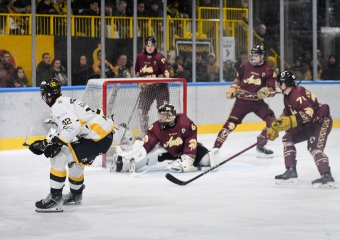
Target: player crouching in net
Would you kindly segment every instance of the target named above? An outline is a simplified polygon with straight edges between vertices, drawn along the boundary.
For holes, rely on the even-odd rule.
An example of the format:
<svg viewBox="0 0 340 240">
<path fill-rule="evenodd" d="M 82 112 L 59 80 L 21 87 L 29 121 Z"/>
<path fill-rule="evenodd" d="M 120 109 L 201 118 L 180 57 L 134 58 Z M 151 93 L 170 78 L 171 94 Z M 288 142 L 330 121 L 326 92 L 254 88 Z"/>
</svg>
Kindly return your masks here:
<svg viewBox="0 0 340 240">
<path fill-rule="evenodd" d="M 199 167 L 207 167 L 214 166 L 221 162 L 218 149 L 214 151 L 209 151 L 203 146 L 197 142 L 197 127 L 194 122 L 189 119 L 185 114 L 176 114 L 174 107 L 170 104 L 165 104 L 158 109 L 159 116 L 159 120 L 150 125 L 148 130 L 142 141 L 136 140 L 132 148 L 127 151 L 121 151 L 119 147 L 117 147 L 116 170 L 117 172 L 128 171 L 132 174 L 137 170 L 147 165 L 151 166 L 163 161 L 168 160 L 173 161 L 172 165 L 167 167 L 170 171 L 180 173 L 197 171 Z"/>
<path fill-rule="evenodd" d="M 300 142 L 307 141 L 307 147 L 314 160 L 320 174 L 321 178 L 312 181 L 313 187 L 331 188 L 335 188 L 334 181 L 330 170 L 328 157 L 324 153 L 324 149 L 326 145 L 327 138 L 332 128 L 332 118 L 330 115 L 330 110 L 328 105 L 320 103 L 313 93 L 301 86 L 295 84 L 295 75 L 290 71 L 282 71 L 276 79 L 284 96 L 284 108 L 280 118 L 275 119 L 268 131 L 268 137 L 273 142 L 279 135 L 279 131 L 286 131 L 282 139 L 284 147 L 284 155 L 286 171 L 283 174 L 275 176 L 276 184 L 297 183 L 298 175 L 296 169 L 297 162 L 296 159 L 296 151 L 295 144 Z"/>
<path fill-rule="evenodd" d="M 61 83 L 55 78 L 43 80 L 40 87 L 41 93 L 43 99 L 51 109 L 51 119 L 58 127 L 54 136 L 50 141 L 46 139 L 36 141 L 28 147 L 33 153 L 39 155 L 44 154 L 46 158 L 50 158 L 51 165 L 50 174 L 50 192 L 46 198 L 36 202 L 37 212 L 58 212 L 63 211 L 61 205 L 65 204 L 78 203 L 82 202 L 82 193 L 85 187 L 84 182 L 84 169 L 85 165 L 91 165 L 95 158 L 99 155 L 107 152 L 112 143 L 114 125 L 112 120 L 106 118 L 100 109 L 94 110 L 90 109 L 84 102 L 66 97 L 61 96 Z M 66 165 L 68 165 L 70 193 L 63 196 L 62 192 L 66 178 Z M 75 137 L 78 140 L 74 141 Z"/>
</svg>

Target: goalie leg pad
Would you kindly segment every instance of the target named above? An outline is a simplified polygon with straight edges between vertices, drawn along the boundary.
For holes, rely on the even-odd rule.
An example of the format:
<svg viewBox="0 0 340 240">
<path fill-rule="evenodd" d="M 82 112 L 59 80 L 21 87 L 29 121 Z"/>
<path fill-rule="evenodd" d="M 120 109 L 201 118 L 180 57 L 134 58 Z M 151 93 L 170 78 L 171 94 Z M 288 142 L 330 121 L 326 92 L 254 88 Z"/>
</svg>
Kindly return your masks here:
<svg viewBox="0 0 340 240">
<path fill-rule="evenodd" d="M 208 170 L 212 167 L 213 167 L 217 165 L 221 162 L 220 157 L 220 155 L 219 148 L 213 148 L 203 157 L 199 164 L 200 167 L 202 171 Z M 217 168 L 213 170 L 211 171 L 216 171 L 219 169 Z"/>
<path fill-rule="evenodd" d="M 164 161 L 163 156 L 164 154 L 165 156 L 167 152 L 164 148 L 157 145 L 148 153 L 146 159 L 147 157 L 147 165 L 150 166 L 155 165 L 159 162 Z"/>
<path fill-rule="evenodd" d="M 181 157 L 181 159 L 176 160 L 172 165 L 167 167 L 170 171 L 179 173 L 186 172 L 194 172 L 198 170 L 198 168 L 193 165 L 194 161 L 194 159 L 189 156 L 185 154 L 184 153 Z"/>
</svg>

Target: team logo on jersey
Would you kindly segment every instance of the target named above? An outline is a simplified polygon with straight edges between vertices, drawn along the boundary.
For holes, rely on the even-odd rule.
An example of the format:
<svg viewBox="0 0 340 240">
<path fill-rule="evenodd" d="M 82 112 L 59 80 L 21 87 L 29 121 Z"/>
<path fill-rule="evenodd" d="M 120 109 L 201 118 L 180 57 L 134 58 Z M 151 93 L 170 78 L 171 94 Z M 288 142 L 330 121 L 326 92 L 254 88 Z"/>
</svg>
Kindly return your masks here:
<svg viewBox="0 0 340 240">
<path fill-rule="evenodd" d="M 304 110 L 306 114 L 310 117 L 312 117 L 314 113 L 314 110 L 313 109 L 308 107 L 309 108 L 305 108 Z"/>
<path fill-rule="evenodd" d="M 153 128 L 153 124 L 149 126 L 148 130 L 152 130 Z"/>
<path fill-rule="evenodd" d="M 182 127 L 181 132 L 184 134 L 186 130 L 183 128 Z"/>
<path fill-rule="evenodd" d="M 183 144 L 183 140 L 179 137 L 178 136 L 175 140 L 173 137 L 169 137 L 171 138 L 165 143 L 164 143 L 163 147 L 166 148 L 166 147 L 179 146 Z"/>
<path fill-rule="evenodd" d="M 197 145 L 197 143 L 196 139 L 191 139 L 189 142 L 189 148 L 192 150 L 196 149 Z"/>
<path fill-rule="evenodd" d="M 244 79 L 244 83 L 252 84 L 257 85 L 261 85 L 261 79 L 259 78 L 254 78 L 254 75 L 252 75 L 252 76 L 246 79 Z"/>
<path fill-rule="evenodd" d="M 193 124 L 192 123 L 191 128 L 194 132 L 196 129 L 197 128 L 195 124 Z"/>
<path fill-rule="evenodd" d="M 313 143 L 315 141 L 315 137 L 313 136 L 314 137 L 310 137 L 310 143 Z"/>
<path fill-rule="evenodd" d="M 162 58 L 161 61 L 164 65 L 166 61 L 166 59 L 164 58 Z"/>
</svg>

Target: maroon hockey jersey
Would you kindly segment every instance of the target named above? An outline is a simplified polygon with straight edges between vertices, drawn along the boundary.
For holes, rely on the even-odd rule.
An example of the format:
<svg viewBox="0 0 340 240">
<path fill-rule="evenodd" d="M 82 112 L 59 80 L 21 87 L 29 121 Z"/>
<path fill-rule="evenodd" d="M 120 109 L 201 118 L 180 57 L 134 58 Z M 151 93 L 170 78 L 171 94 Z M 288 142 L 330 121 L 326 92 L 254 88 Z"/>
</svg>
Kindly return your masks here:
<svg viewBox="0 0 340 240">
<path fill-rule="evenodd" d="M 179 157 L 183 154 L 192 155 L 193 158 L 195 158 L 197 151 L 197 128 L 196 124 L 189 119 L 186 115 L 182 114 L 176 114 L 176 125 L 173 127 L 167 127 L 161 130 L 161 125 L 159 121 L 154 122 L 153 124 L 149 126 L 149 130 L 143 139 L 144 143 L 144 147 L 148 153 L 155 147 L 157 143 L 158 143 L 172 155 Z"/>
<path fill-rule="evenodd" d="M 135 72 L 137 77 L 147 77 L 151 78 L 162 77 L 168 78 L 170 76 L 168 64 L 164 55 L 158 52 L 155 54 L 150 56 L 145 53 L 146 52 L 142 52 L 137 55 L 137 57 L 135 67 Z"/>
<path fill-rule="evenodd" d="M 285 116 L 289 116 L 294 114 L 299 113 L 302 118 L 305 125 L 309 125 L 315 122 L 322 122 L 324 118 L 330 114 L 328 105 L 322 105 L 318 100 L 315 95 L 302 86 L 298 85 L 297 86 L 293 86 L 289 94 L 284 96 L 284 109 L 282 115 Z"/>
<path fill-rule="evenodd" d="M 261 88 L 266 87 L 271 88 L 274 92 L 275 88 L 276 75 L 272 68 L 265 63 L 260 66 L 256 66 L 251 65 L 249 61 L 245 61 L 241 66 L 238 72 L 237 76 L 235 80 L 238 85 L 241 88 L 237 91 L 240 93 L 253 93 L 258 92 Z M 252 97 L 252 95 L 248 95 L 239 98 L 245 99 L 259 100 L 257 97 L 254 99 Z"/>
</svg>

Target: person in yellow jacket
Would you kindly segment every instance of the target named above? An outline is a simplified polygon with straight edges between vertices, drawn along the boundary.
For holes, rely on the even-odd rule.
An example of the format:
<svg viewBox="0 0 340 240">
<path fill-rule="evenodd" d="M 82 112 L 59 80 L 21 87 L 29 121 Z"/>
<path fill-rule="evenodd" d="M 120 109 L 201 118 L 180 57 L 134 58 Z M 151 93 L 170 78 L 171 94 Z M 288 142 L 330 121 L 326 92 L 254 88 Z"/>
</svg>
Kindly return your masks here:
<svg viewBox="0 0 340 240">
<path fill-rule="evenodd" d="M 94 71 L 94 73 L 101 75 L 101 65 L 102 51 L 100 50 L 98 50 L 97 54 L 97 58 L 94 62 L 92 66 Z M 114 68 L 112 64 L 110 63 L 105 59 L 105 77 L 108 78 L 113 78 L 115 74 L 114 73 Z"/>
</svg>

